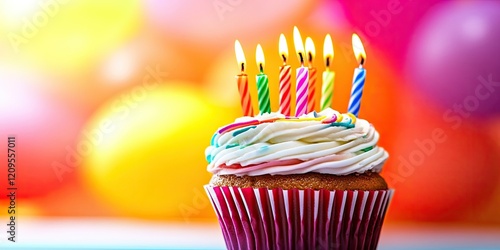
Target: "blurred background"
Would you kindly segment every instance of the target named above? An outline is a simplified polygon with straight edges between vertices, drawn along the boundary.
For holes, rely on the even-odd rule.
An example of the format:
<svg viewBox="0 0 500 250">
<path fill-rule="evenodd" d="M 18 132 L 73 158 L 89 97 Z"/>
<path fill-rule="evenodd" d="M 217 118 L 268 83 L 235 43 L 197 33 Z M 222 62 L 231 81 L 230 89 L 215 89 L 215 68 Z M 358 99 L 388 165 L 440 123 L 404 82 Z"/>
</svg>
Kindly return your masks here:
<svg viewBox="0 0 500 250">
<path fill-rule="evenodd" d="M 391 154 L 382 174 L 396 193 L 386 218 L 387 232 L 382 238 L 388 245 L 399 228 L 456 228 L 478 232 L 500 232 L 500 74 L 499 47 L 500 1 L 414 1 L 410 0 L 358 1 L 269 1 L 261 0 L 159 1 L 1 0 L 0 5 L 0 138 L 0 151 L 6 152 L 8 135 L 16 135 L 17 170 L 19 237 L 29 239 L 36 231 L 22 231 L 22 225 L 31 221 L 65 221 L 72 226 L 91 221 L 125 221 L 176 225 L 187 230 L 198 225 L 217 228 L 216 217 L 203 189 L 211 176 L 206 170 L 204 152 L 215 130 L 242 115 L 235 78 L 239 71 L 234 52 L 234 39 L 240 39 L 247 61 L 253 105 L 257 109 L 255 49 L 258 42 L 263 46 L 266 60 L 265 72 L 269 75 L 272 111 L 278 111 L 278 68 L 282 63 L 278 50 L 278 37 L 283 32 L 287 38 L 291 68 L 299 66 L 293 45 L 292 26 L 298 26 L 303 38 L 312 37 L 316 48 L 315 66 L 320 73 L 326 68 L 322 57 L 323 40 L 326 34 L 332 35 L 335 54 L 331 68 L 336 74 L 332 108 L 346 112 L 350 93 L 353 70 L 357 65 L 351 46 L 351 36 L 354 31 L 362 38 L 367 54 L 367 77 L 359 116 L 372 122 L 381 134 L 380 144 Z M 7 223 L 7 168 L 0 177 L 0 214 Z"/>
</svg>

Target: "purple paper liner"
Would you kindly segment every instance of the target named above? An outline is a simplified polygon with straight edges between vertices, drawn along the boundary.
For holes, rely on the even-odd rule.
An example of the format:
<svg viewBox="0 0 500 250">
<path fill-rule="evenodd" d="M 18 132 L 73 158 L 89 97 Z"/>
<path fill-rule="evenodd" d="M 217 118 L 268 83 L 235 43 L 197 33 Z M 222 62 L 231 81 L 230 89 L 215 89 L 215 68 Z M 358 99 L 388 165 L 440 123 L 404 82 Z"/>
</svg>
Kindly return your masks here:
<svg viewBox="0 0 500 250">
<path fill-rule="evenodd" d="M 394 190 L 350 191 L 338 190 L 332 191 L 328 190 L 298 189 L 285 190 L 281 189 L 225 187 L 217 187 L 205 185 L 205 189 L 211 201 L 219 221 L 226 244 L 227 249 L 376 249 L 386 211 L 393 194 Z"/>
</svg>

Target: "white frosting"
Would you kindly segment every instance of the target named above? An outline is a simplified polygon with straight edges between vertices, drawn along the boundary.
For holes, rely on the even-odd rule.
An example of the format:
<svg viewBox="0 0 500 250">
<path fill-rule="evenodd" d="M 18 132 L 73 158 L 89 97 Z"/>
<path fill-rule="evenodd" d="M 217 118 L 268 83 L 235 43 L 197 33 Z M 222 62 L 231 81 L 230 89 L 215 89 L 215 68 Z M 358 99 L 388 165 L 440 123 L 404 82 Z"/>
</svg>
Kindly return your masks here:
<svg viewBox="0 0 500 250">
<path fill-rule="evenodd" d="M 312 172 L 340 175 L 345 175 L 353 173 L 363 173 L 367 171 L 380 172 L 383 164 L 389 156 L 383 148 L 376 146 L 380 135 L 368 121 L 357 118 L 353 128 L 347 128 L 341 125 L 333 126 L 318 120 L 310 121 L 306 120 L 300 121 L 280 121 L 248 126 L 231 131 L 216 134 L 213 140 L 213 144 L 207 148 L 205 153 L 210 162 L 207 168 L 210 173 L 221 175 L 248 175 L 252 176 L 268 174 L 276 175 L 297 174 Z M 236 122 L 243 122 L 254 119 L 261 121 L 272 118 L 284 118 L 281 114 L 273 113 L 253 118 L 249 117 L 240 118 Z M 328 109 L 319 113 L 318 116 L 325 116 L 329 119 L 333 115 L 341 115 L 336 111 Z M 343 115 L 342 124 L 349 124 L 351 120 L 348 115 Z M 314 117 L 314 114 L 309 114 L 302 117 Z M 248 129 L 242 133 L 237 130 Z"/>
</svg>

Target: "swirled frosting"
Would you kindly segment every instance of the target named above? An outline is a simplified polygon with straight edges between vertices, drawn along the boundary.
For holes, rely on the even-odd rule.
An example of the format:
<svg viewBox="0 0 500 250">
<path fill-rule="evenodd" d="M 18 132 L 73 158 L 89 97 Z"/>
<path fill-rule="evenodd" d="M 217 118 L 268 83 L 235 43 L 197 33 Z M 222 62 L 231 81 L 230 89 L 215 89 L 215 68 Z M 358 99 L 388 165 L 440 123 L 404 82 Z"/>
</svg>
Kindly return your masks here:
<svg viewBox="0 0 500 250">
<path fill-rule="evenodd" d="M 388 157 L 388 153 L 382 148 L 377 145 L 379 134 L 369 122 L 355 117 L 351 114 L 342 114 L 331 109 L 327 109 L 319 113 L 313 112 L 298 118 L 294 117 L 287 117 L 278 113 L 265 114 L 254 117 L 241 117 L 233 123 L 219 129 L 212 138 L 210 146 L 206 149 L 205 154 L 209 164 L 207 168 L 210 173 L 221 175 L 248 175 L 252 176 L 268 174 L 276 175 L 299 174 L 311 172 L 341 175 L 356 173 L 363 173 L 367 171 L 380 172 L 383 164 Z"/>
</svg>

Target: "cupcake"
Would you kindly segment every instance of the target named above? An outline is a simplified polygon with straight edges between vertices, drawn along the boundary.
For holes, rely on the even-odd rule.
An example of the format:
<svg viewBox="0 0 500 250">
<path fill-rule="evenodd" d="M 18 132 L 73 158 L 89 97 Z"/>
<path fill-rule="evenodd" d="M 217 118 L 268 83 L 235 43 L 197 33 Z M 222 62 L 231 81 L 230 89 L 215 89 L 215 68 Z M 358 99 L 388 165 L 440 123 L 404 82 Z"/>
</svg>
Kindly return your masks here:
<svg viewBox="0 0 500 250">
<path fill-rule="evenodd" d="M 393 193 L 379 173 L 388 157 L 387 151 L 377 145 L 379 134 L 368 121 L 360 119 L 349 113 L 343 114 L 328 108 L 318 113 L 314 112 L 298 117 L 287 117 L 278 113 L 273 113 L 239 118 L 233 123 L 220 128 L 213 136 L 210 145 L 205 152 L 208 163 L 207 170 L 214 175 L 205 188 L 218 218 L 226 244 L 228 249 L 376 249 L 386 210 Z"/>
</svg>

